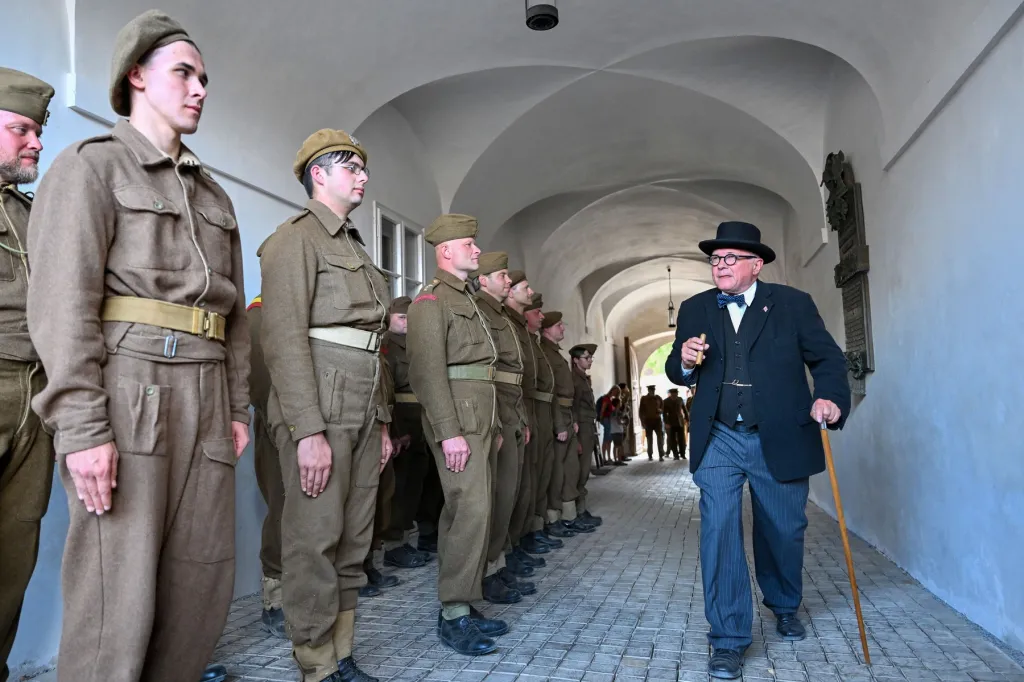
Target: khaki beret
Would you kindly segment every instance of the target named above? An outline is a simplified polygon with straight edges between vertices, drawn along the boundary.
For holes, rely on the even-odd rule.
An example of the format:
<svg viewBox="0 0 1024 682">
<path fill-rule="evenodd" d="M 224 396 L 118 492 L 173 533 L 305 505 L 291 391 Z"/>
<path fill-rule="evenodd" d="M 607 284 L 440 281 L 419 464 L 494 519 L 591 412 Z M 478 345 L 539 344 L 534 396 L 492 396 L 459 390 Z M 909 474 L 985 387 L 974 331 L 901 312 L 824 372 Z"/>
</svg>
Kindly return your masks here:
<svg viewBox="0 0 1024 682">
<path fill-rule="evenodd" d="M 456 239 L 475 238 L 478 230 L 478 220 L 471 216 L 460 214 L 443 214 L 434 220 L 424 233 L 424 240 L 434 246 Z"/>
<path fill-rule="evenodd" d="M 411 298 L 406 296 L 401 296 L 393 300 L 389 308 L 389 314 L 407 314 L 409 308 L 411 304 Z"/>
<path fill-rule="evenodd" d="M 537 309 L 541 309 L 543 306 L 543 301 L 542 294 L 535 292 L 531 299 L 531 303 L 524 307 L 524 312 Z"/>
<path fill-rule="evenodd" d="M 301 182 L 304 174 L 310 163 L 323 154 L 338 151 L 350 151 L 360 156 L 366 165 L 368 161 L 368 156 L 364 148 L 357 139 L 342 130 L 328 129 L 321 129 L 308 137 L 304 142 L 297 153 L 293 167 L 293 171 L 297 179 Z"/>
<path fill-rule="evenodd" d="M 544 311 L 544 318 L 542 324 L 542 328 L 546 329 L 562 321 L 563 315 L 561 311 Z"/>
<path fill-rule="evenodd" d="M 520 283 L 527 280 L 526 273 L 522 270 L 511 270 L 508 272 L 511 282 L 511 286 L 515 286 Z"/>
<path fill-rule="evenodd" d="M 581 356 L 584 352 L 594 355 L 597 349 L 597 344 L 579 344 L 572 347 L 569 352 L 571 356 Z"/>
<path fill-rule="evenodd" d="M 111 66 L 110 93 L 110 101 L 112 108 L 119 116 L 130 116 L 130 94 L 125 82 L 128 71 L 152 50 L 175 42 L 184 41 L 195 44 L 181 25 L 166 14 L 158 10 L 149 10 L 136 17 L 122 28 L 116 37 Z"/>
<path fill-rule="evenodd" d="M 478 261 L 478 268 L 471 273 L 470 277 L 478 277 L 482 275 L 488 275 L 508 268 L 508 257 L 507 253 L 501 252 L 488 252 L 480 255 Z"/>
<path fill-rule="evenodd" d="M 0 110 L 6 110 L 30 118 L 41 126 L 46 124 L 48 116 L 48 105 L 55 92 L 53 86 L 28 74 L 16 70 L 0 67 Z"/>
</svg>

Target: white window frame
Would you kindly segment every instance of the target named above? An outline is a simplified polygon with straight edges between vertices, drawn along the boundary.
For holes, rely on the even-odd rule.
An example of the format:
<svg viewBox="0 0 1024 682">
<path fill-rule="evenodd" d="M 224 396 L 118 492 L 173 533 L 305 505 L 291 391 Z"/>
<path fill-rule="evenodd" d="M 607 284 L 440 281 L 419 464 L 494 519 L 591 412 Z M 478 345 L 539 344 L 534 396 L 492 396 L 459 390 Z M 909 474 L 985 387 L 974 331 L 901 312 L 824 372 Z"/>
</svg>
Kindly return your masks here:
<svg viewBox="0 0 1024 682">
<path fill-rule="evenodd" d="M 394 297 L 403 296 L 411 296 L 413 292 L 406 291 L 407 279 L 416 280 L 421 288 L 425 285 L 426 263 L 425 265 L 424 228 L 375 200 L 374 205 L 374 218 L 375 264 L 398 284 L 392 284 L 391 292 Z M 397 271 L 383 269 L 383 227 L 382 223 L 384 218 L 398 226 L 401 239 L 395 239 L 392 252 L 393 263 Z M 406 260 L 405 232 L 416 234 L 416 240 L 418 272 L 412 275 L 405 272 Z"/>
</svg>

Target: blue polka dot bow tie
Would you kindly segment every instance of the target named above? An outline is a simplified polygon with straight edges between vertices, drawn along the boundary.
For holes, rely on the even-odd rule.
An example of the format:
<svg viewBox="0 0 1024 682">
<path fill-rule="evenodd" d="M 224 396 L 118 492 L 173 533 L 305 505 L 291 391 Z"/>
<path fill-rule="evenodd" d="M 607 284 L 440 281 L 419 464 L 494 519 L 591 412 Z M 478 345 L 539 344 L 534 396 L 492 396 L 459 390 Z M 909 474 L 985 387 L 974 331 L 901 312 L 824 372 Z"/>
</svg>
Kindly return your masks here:
<svg viewBox="0 0 1024 682">
<path fill-rule="evenodd" d="M 745 299 L 743 294 L 729 295 L 722 292 L 717 293 L 717 302 L 720 309 L 726 308 L 729 303 L 735 303 L 741 306 L 745 306 Z"/>
</svg>

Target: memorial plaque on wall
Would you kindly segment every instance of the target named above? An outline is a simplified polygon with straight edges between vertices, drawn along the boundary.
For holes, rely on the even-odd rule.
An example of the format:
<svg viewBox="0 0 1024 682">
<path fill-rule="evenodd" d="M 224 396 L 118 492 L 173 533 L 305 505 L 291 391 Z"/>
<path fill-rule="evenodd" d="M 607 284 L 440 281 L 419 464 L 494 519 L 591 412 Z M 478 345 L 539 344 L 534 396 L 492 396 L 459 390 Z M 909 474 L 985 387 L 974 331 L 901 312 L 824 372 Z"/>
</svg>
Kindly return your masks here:
<svg viewBox="0 0 1024 682">
<path fill-rule="evenodd" d="M 821 183 L 829 192 L 826 202 L 826 213 L 831 229 L 838 233 L 839 263 L 835 268 L 835 285 L 842 290 L 847 361 L 852 392 L 857 395 L 864 395 L 866 391 L 866 375 L 874 370 L 874 364 L 868 279 L 869 252 L 866 242 L 861 185 L 855 181 L 853 170 L 842 151 L 828 154 Z"/>
</svg>

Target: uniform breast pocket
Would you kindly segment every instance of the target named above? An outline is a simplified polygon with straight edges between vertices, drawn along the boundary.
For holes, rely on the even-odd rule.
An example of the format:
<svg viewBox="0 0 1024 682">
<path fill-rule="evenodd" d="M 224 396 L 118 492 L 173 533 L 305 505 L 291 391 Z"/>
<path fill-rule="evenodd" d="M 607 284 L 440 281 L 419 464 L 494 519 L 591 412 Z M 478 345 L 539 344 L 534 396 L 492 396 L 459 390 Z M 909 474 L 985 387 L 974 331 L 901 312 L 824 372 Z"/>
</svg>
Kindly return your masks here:
<svg viewBox="0 0 1024 682">
<path fill-rule="evenodd" d="M 237 227 L 236 221 L 228 211 L 219 207 L 210 205 L 195 206 L 197 216 L 197 230 L 204 249 L 204 253 L 212 270 L 229 278 L 232 273 L 232 235 Z"/>
<path fill-rule="evenodd" d="M 462 342 L 461 345 L 472 345 L 488 343 L 484 324 L 479 317 L 475 308 L 470 302 L 463 304 L 452 305 L 453 321 L 451 333 Z"/>
<path fill-rule="evenodd" d="M 328 279 L 330 288 L 333 292 L 335 307 L 342 310 L 373 307 L 375 303 L 375 299 L 371 290 L 364 262 L 359 257 L 333 254 L 322 254 L 327 266 L 324 274 Z"/>
<path fill-rule="evenodd" d="M 186 268 L 191 260 L 187 245 L 191 238 L 186 234 L 180 234 L 181 212 L 169 199 L 150 187 L 142 186 L 130 186 L 115 190 L 114 195 L 118 205 L 118 229 L 112 249 L 117 251 L 116 259 L 130 267 L 146 269 L 177 270 Z"/>
</svg>

